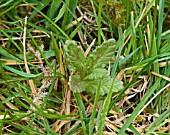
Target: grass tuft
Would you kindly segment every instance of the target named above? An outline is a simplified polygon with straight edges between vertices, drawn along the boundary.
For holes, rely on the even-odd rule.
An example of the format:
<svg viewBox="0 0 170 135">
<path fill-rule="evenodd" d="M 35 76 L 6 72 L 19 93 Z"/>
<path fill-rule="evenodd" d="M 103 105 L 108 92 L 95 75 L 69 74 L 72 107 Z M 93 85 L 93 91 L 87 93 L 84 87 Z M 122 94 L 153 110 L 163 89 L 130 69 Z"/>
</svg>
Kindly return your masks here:
<svg viewBox="0 0 170 135">
<path fill-rule="evenodd" d="M 7 135 L 17 134 L 22 135 L 30 134 L 43 135 L 47 134 L 52 135 L 71 135 L 76 134 L 93 135 L 111 134 L 126 135 L 131 134 L 138 135 L 142 134 L 146 135 L 153 134 L 170 134 L 169 126 L 170 108 L 170 65 L 170 21 L 170 0 L 131 1 L 121 0 L 73 0 L 42 0 L 38 1 L 34 0 L 29 1 L 23 0 L 1 0 L 0 3 L 0 134 Z"/>
</svg>

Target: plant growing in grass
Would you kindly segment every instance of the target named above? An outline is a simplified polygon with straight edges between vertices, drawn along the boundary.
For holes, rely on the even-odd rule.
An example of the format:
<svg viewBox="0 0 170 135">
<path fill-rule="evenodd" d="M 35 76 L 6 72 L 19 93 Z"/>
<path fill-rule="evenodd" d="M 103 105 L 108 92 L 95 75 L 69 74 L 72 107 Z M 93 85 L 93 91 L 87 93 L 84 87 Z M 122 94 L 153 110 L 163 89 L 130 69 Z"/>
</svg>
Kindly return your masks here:
<svg viewBox="0 0 170 135">
<path fill-rule="evenodd" d="M 69 85 L 71 89 L 75 92 L 81 92 L 85 91 L 88 93 L 95 94 L 99 83 L 101 80 L 101 85 L 99 94 L 102 95 L 107 94 L 109 91 L 113 78 L 110 77 L 107 70 L 106 71 L 105 67 L 114 55 L 116 47 L 115 44 L 116 43 L 114 39 L 110 39 L 99 46 L 93 51 L 91 53 L 86 59 L 84 56 L 84 52 L 82 48 L 75 43 L 77 42 L 70 40 L 66 41 L 66 44 L 64 45 L 65 57 L 68 66 L 70 71 L 76 70 L 78 73 L 71 76 L 70 75 L 69 81 Z M 113 92 L 117 92 L 123 88 L 123 84 L 121 80 L 115 79 L 114 85 Z"/>
</svg>

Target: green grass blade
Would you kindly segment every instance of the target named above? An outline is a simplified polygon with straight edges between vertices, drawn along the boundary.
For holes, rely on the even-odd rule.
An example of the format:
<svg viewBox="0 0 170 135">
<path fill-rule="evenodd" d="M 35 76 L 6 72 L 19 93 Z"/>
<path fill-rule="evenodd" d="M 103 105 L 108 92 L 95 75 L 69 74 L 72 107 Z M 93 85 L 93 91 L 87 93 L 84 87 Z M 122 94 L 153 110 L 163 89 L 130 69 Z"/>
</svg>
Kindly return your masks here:
<svg viewBox="0 0 170 135">
<path fill-rule="evenodd" d="M 99 1 L 98 14 L 98 18 L 97 22 L 98 28 L 98 43 L 100 46 L 101 42 L 101 32 L 102 34 L 101 25 L 101 17 L 102 19 L 101 15 L 103 3 L 103 0 L 101 0 Z"/>
<path fill-rule="evenodd" d="M 1 8 L 7 6 L 8 6 L 8 3 L 10 6 L 10 2 L 11 3 L 15 0 L 10 0 L 6 2 L 1 4 L 0 7 Z"/>
<path fill-rule="evenodd" d="M 53 69 L 53 68 L 47 59 L 42 52 L 42 51 L 37 43 L 30 32 L 28 31 L 29 36 L 31 37 L 32 41 L 41 55 L 44 59 L 46 63 L 49 67 L 52 71 Z"/>
<path fill-rule="evenodd" d="M 131 125 L 130 124 L 129 128 L 134 134 L 135 135 L 142 135 Z"/>
<path fill-rule="evenodd" d="M 95 97 L 94 104 L 92 112 L 90 119 L 89 126 L 89 130 L 88 135 L 93 135 L 94 121 L 96 113 L 97 103 L 98 105 L 99 94 L 100 92 L 101 80 L 98 86 L 98 88 L 96 92 Z"/>
<path fill-rule="evenodd" d="M 53 48 L 55 53 L 55 57 L 56 57 L 58 63 L 60 63 L 59 55 L 60 51 L 58 46 L 56 42 L 57 39 L 54 38 L 53 33 L 51 33 L 52 42 L 53 44 Z"/>
<path fill-rule="evenodd" d="M 128 63 L 128 61 L 133 55 L 139 51 L 140 48 L 141 50 L 142 46 L 141 46 L 139 47 L 129 54 L 123 59 L 119 62 L 119 66 L 120 66 L 126 63 L 127 61 Z"/>
<path fill-rule="evenodd" d="M 126 8 L 126 28 L 128 28 L 128 26 L 130 18 L 130 13 L 131 9 L 130 4 L 130 0 L 128 0 L 124 2 L 126 4 L 124 4 Z"/>
<path fill-rule="evenodd" d="M 71 33 L 69 36 L 70 39 L 74 38 L 75 36 L 81 28 L 82 27 L 82 23 L 80 23 Z"/>
<path fill-rule="evenodd" d="M 147 62 L 149 63 L 145 65 L 139 73 L 135 76 L 134 77 L 131 81 L 131 82 L 126 85 L 125 87 L 115 99 L 115 100 L 112 101 L 110 105 L 110 109 L 118 100 L 120 100 L 123 93 L 131 86 L 132 86 L 135 81 L 143 72 L 149 68 L 158 57 L 157 55 L 156 57 L 152 59 L 149 61 Z"/>
<path fill-rule="evenodd" d="M 131 19 L 132 33 L 132 39 L 130 40 L 132 40 L 131 44 L 132 42 L 132 47 L 133 51 L 136 50 L 137 47 L 136 42 L 136 34 L 134 22 L 134 14 L 135 13 L 131 12 Z M 137 61 L 137 54 L 135 53 L 133 57 L 133 63 L 136 63 Z"/>
<path fill-rule="evenodd" d="M 33 78 L 38 76 L 42 74 L 43 73 L 37 74 L 29 74 L 15 69 L 6 65 L 2 64 L 2 67 L 12 72 L 22 76 L 24 77 Z"/>
<path fill-rule="evenodd" d="M 42 122 L 40 122 L 41 121 L 35 120 L 38 124 L 45 128 L 44 129 L 46 129 L 46 131 L 48 131 L 48 134 L 50 134 L 50 135 L 60 135 L 57 133 L 55 132 L 49 127 L 49 125 L 47 126 L 47 124 L 44 124 Z M 46 120 L 45 120 L 46 121 Z M 46 123 L 47 123 L 47 122 Z"/>
<path fill-rule="evenodd" d="M 69 27 L 72 27 L 71 21 L 72 22 L 74 17 L 75 11 L 77 4 L 78 1 L 76 0 L 74 0 L 73 4 L 70 0 L 66 0 L 66 1 L 63 6 L 64 10 L 63 9 L 64 13 L 63 11 L 64 17 L 64 18 L 62 22 L 62 29 L 66 31 L 67 30 L 71 28 Z"/>
<path fill-rule="evenodd" d="M 18 44 L 13 40 L 12 39 L 4 30 L 0 29 L 0 33 L 1 32 L 11 41 L 20 52 L 21 54 L 23 52 L 20 46 L 18 46 Z"/>
<path fill-rule="evenodd" d="M 159 83 L 161 79 L 158 79 L 156 83 L 155 81 L 155 84 L 151 87 L 149 91 L 147 91 L 145 95 L 141 101 L 137 106 L 133 112 L 132 113 L 130 117 L 128 118 L 119 132 L 118 135 L 122 135 L 130 125 L 135 118 L 138 114 L 140 110 L 141 110 L 143 106 L 151 96 L 156 89 L 158 88 L 159 84 Z"/>
<path fill-rule="evenodd" d="M 149 135 L 160 127 L 166 124 L 168 121 L 164 121 L 170 116 L 170 109 L 168 109 L 163 113 L 152 123 L 151 123 L 147 129 L 148 130 L 145 134 L 145 135 Z"/>
<path fill-rule="evenodd" d="M 80 115 L 81 122 L 82 126 L 82 131 L 83 129 L 84 135 L 88 134 L 87 133 L 87 130 L 86 126 L 85 121 L 87 117 L 86 110 L 85 112 L 85 107 L 82 100 L 80 93 L 75 93 L 76 102 L 77 102 Z"/>
<path fill-rule="evenodd" d="M 76 7 L 78 3 L 78 0 L 74 0 L 74 2 L 71 1 L 71 0 L 69 0 L 73 3 L 69 4 L 69 10 L 68 15 L 67 24 L 71 23 L 73 20 L 74 15 Z"/>
<path fill-rule="evenodd" d="M 64 18 L 62 22 L 62 28 L 64 31 L 66 24 L 67 26 L 67 21 L 68 17 L 69 7 L 71 3 L 71 1 L 69 0 L 65 0 L 65 5 L 67 10 L 65 10 L 64 14 Z"/>
<path fill-rule="evenodd" d="M 5 48 L 1 46 L 0 47 L 0 54 L 7 58 L 12 60 L 16 60 L 18 62 L 24 62 L 16 56 L 14 55 L 10 52 L 8 52 L 10 51 Z M 0 61 L 1 62 L 3 63 L 4 60 L 2 58 Z M 23 55 L 22 56 L 23 58 Z"/>
<path fill-rule="evenodd" d="M 157 46 L 157 47 L 158 52 L 160 47 L 161 41 L 161 37 L 163 24 L 163 20 L 164 6 L 165 0 L 160 0 L 159 3 L 159 9 L 158 22 L 158 26 L 157 39 L 157 44 L 156 42 Z"/>
<path fill-rule="evenodd" d="M 59 21 L 63 16 L 66 10 L 66 5 L 64 3 L 63 5 L 60 9 L 58 14 L 57 17 L 56 17 L 53 19 L 55 23 Z"/>
<path fill-rule="evenodd" d="M 43 16 L 44 16 L 45 20 L 46 19 L 58 29 L 67 39 L 69 39 L 68 35 L 57 25 L 48 17 L 46 15 L 36 8 L 29 3 L 24 0 L 23 0 L 24 2 L 34 9 L 38 12 Z"/>
<path fill-rule="evenodd" d="M 99 124 L 101 119 L 103 107 L 104 101 L 103 99 L 101 103 L 100 102 L 100 106 L 97 116 L 97 120 L 96 122 L 97 128 Z"/>
<path fill-rule="evenodd" d="M 48 11 L 47 16 L 51 19 L 53 19 L 55 16 L 58 10 L 58 9 L 62 2 L 62 0 L 52 0 L 52 2 Z"/>
<path fill-rule="evenodd" d="M 22 2 L 22 0 L 17 0 L 19 1 L 15 2 L 15 4 L 14 4 L 4 11 L 0 13 L 0 17 L 1 16 L 4 14 L 5 14 L 14 8 Z"/>
<path fill-rule="evenodd" d="M 40 11 L 48 5 L 51 1 L 52 0 L 43 0 L 39 3 L 38 4 L 36 7 L 36 9 L 38 9 Z M 34 10 L 31 15 L 28 19 L 28 21 L 32 21 L 30 20 L 35 17 L 37 15 L 38 11 L 36 10 Z"/>
<path fill-rule="evenodd" d="M 80 123 L 74 126 L 74 127 L 64 134 L 65 135 L 72 135 L 78 131 L 80 128 L 81 130 L 82 123 Z M 85 121 L 85 124 L 89 123 L 89 119 L 88 117 Z"/>
<path fill-rule="evenodd" d="M 42 110 L 42 109 L 47 101 L 49 97 L 51 92 L 52 92 L 53 88 L 56 78 L 55 75 L 56 77 L 56 72 L 54 72 L 54 76 L 52 80 L 51 85 L 47 94 L 39 108 L 39 110 L 38 109 L 35 114 L 32 118 L 32 120 L 30 120 L 26 126 L 26 127 L 30 127 L 31 123 L 32 124 L 39 114 L 40 112 L 41 114 L 42 115 L 43 114 L 42 111 L 39 111 Z M 23 135 L 24 132 L 21 132 L 20 135 Z M 54 71 L 56 71 L 55 69 Z"/>
<path fill-rule="evenodd" d="M 101 117 L 101 121 L 100 121 L 98 126 L 97 124 L 97 129 L 98 135 L 102 135 L 103 125 L 104 127 L 104 121 L 107 115 L 109 108 L 109 107 L 111 100 L 112 94 L 112 90 L 114 86 L 114 81 L 115 79 L 113 79 L 109 92 L 105 100 L 103 107 L 102 115 Z M 113 77 L 115 78 L 116 68 L 117 70 L 118 63 L 122 49 L 122 48 L 124 41 L 124 36 L 120 37 L 122 38 L 122 41 L 119 48 L 115 61 L 114 65 L 112 69 L 111 76 L 115 76 Z"/>
</svg>

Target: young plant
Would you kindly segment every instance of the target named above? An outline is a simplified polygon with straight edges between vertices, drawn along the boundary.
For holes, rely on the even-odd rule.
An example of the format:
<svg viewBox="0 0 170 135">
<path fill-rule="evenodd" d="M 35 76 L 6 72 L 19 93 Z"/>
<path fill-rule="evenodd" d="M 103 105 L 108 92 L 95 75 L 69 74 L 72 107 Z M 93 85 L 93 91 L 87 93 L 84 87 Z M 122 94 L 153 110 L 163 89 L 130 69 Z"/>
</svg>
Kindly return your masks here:
<svg viewBox="0 0 170 135">
<path fill-rule="evenodd" d="M 64 44 L 65 57 L 68 67 L 70 71 L 77 71 L 77 73 L 69 77 L 69 85 L 71 89 L 75 92 L 81 92 L 85 91 L 88 93 L 95 94 L 99 83 L 101 80 L 101 85 L 99 95 L 104 95 L 108 93 L 111 86 L 111 85 L 113 78 L 110 77 L 107 70 L 106 71 L 105 67 L 114 55 L 116 47 L 116 45 L 115 47 L 116 42 L 114 39 L 110 39 L 99 46 L 93 51 L 91 53 L 86 59 L 84 56 L 84 52 L 82 48 L 76 44 L 76 42 L 71 40 L 67 40 L 65 46 Z M 113 92 L 117 92 L 123 88 L 123 84 L 121 80 L 115 79 L 114 85 Z"/>
</svg>

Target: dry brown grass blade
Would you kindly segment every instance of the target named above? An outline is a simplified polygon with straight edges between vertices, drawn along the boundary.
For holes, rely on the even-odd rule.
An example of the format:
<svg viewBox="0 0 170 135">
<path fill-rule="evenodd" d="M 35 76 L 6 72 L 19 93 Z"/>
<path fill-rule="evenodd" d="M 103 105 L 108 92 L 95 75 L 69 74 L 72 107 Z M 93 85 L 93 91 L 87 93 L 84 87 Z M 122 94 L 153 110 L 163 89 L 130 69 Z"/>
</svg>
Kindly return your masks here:
<svg viewBox="0 0 170 135">
<path fill-rule="evenodd" d="M 161 62 L 160 64 L 159 62 L 159 67 L 165 67 L 167 64 L 167 62 Z M 170 65 L 170 61 L 168 61 L 168 65 Z"/>
<path fill-rule="evenodd" d="M 45 37 L 49 37 L 49 35 L 40 35 L 38 36 L 33 36 L 33 38 L 40 38 Z M 21 37 L 12 37 L 12 40 L 21 40 L 23 38 Z M 0 38 L 1 41 L 8 41 L 10 39 L 8 38 Z M 26 39 L 29 39 L 31 37 L 26 37 Z"/>
<path fill-rule="evenodd" d="M 5 65 L 24 65 L 24 63 L 17 62 L 16 60 L 10 60 L 2 59 L 4 60 L 0 59 L 4 62 Z M 40 62 L 32 61 L 31 64 L 43 64 L 43 62 Z"/>
<path fill-rule="evenodd" d="M 54 127 L 53 125 L 52 130 L 56 131 L 54 132 L 59 132 L 60 130 L 63 126 L 68 124 L 69 123 L 71 122 L 68 120 L 64 120 L 59 123 L 59 121 L 56 121 Z M 71 118 L 78 118 L 80 116 L 78 115 L 73 117 Z M 74 110 L 70 113 L 75 113 L 75 110 Z M 71 129 L 71 128 L 70 127 L 70 129 Z M 68 130 L 69 130 L 69 129 L 68 128 Z"/>
<path fill-rule="evenodd" d="M 62 120 L 60 124 L 55 126 L 56 127 L 52 129 L 56 132 L 57 132 L 66 124 L 67 124 L 71 121 L 65 120 L 63 120 L 63 122 Z"/>
<path fill-rule="evenodd" d="M 117 79 L 122 80 L 125 74 L 126 69 L 122 69 L 118 74 L 116 77 Z"/>
<path fill-rule="evenodd" d="M 65 112 L 66 116 L 68 114 L 70 114 L 70 102 L 71 92 L 68 85 L 68 81 L 64 78 L 62 78 L 62 81 L 65 87 L 66 91 L 66 97 L 65 95 L 66 101 L 66 105 Z M 65 75 L 65 67 L 64 69 L 65 66 L 63 64 L 63 53 L 61 45 L 60 46 L 60 52 L 59 56 L 60 62 L 60 68 L 61 74 Z"/>
<path fill-rule="evenodd" d="M 63 53 L 62 48 L 60 42 L 59 45 L 60 50 L 59 55 L 60 64 L 59 67 L 60 65 L 60 70 L 61 74 L 65 75 L 65 69 L 63 63 Z M 64 78 L 63 77 L 63 79 L 64 79 Z"/>
<path fill-rule="evenodd" d="M 65 114 L 68 115 L 70 114 L 70 106 L 71 102 L 70 104 L 71 98 L 71 91 L 68 86 L 68 82 L 66 86 L 65 86 L 67 90 L 66 97 L 65 95 L 66 99 L 66 105 L 64 106 L 66 106 L 65 110 Z M 66 126 L 66 128 L 68 131 L 70 127 L 70 123 L 69 122 Z"/>
<path fill-rule="evenodd" d="M 90 51 L 96 40 L 96 38 L 95 38 L 87 49 L 85 53 L 84 54 L 85 59 L 86 58 Z"/>
<path fill-rule="evenodd" d="M 80 33 L 80 29 L 78 32 L 78 34 L 79 38 L 82 44 L 82 47 L 85 48 L 84 45 L 84 43 Z"/>
<path fill-rule="evenodd" d="M 78 18 L 78 19 L 73 21 L 65 27 L 65 31 L 66 30 L 74 26 L 75 25 L 76 25 L 83 19 L 85 15 L 83 15 Z"/>
<path fill-rule="evenodd" d="M 118 135 L 114 132 L 113 132 L 103 131 L 102 135 Z"/>
<path fill-rule="evenodd" d="M 164 79 L 165 80 L 166 80 L 170 82 L 170 78 L 167 77 L 163 75 L 161 75 L 157 73 L 152 71 L 151 73 L 154 75 Z"/>
<path fill-rule="evenodd" d="M 24 62 L 26 70 L 27 73 L 30 74 L 30 71 L 28 67 L 26 55 L 26 29 L 27 19 L 27 15 L 25 18 L 24 34 L 23 35 L 23 44 L 24 58 Z M 37 96 L 37 92 L 33 81 L 31 78 L 29 81 L 30 88 L 31 86 L 32 93 L 34 97 Z"/>
<path fill-rule="evenodd" d="M 65 78 L 61 78 L 61 80 L 64 85 L 66 90 L 65 92 L 65 96 L 64 100 L 62 104 L 62 108 L 60 112 L 60 116 L 61 115 L 65 112 L 66 115 L 70 114 L 70 106 L 71 102 L 70 104 L 71 94 L 71 90 L 69 88 L 68 82 Z M 65 71 L 65 67 L 64 69 L 65 65 L 63 63 L 63 53 L 61 45 L 59 45 L 60 49 L 59 57 L 60 63 L 60 70 L 61 74 L 65 75 L 66 74 Z M 70 127 L 70 125 L 68 121 L 66 122 L 65 120 L 62 124 L 61 122 L 58 126 L 58 120 L 54 123 L 54 127 L 53 125 L 52 130 L 56 131 L 54 132 L 58 132 L 58 131 L 61 127 L 67 123 L 66 128 L 67 129 L 71 128 Z"/>
</svg>

